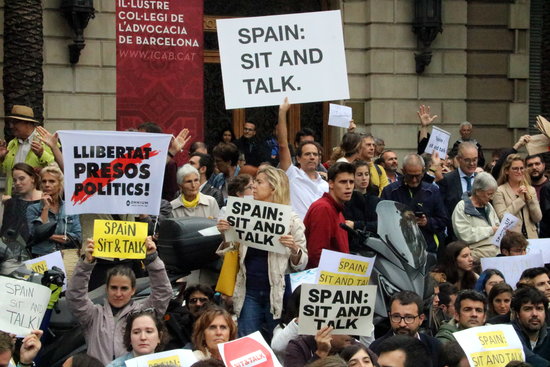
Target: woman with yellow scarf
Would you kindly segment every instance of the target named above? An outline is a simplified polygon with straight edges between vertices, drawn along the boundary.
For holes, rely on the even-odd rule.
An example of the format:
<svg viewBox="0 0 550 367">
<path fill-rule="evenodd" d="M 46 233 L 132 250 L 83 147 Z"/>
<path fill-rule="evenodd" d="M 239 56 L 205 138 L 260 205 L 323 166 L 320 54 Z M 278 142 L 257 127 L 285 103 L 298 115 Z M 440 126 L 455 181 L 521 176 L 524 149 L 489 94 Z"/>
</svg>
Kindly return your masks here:
<svg viewBox="0 0 550 367">
<path fill-rule="evenodd" d="M 217 219 L 219 211 L 218 205 L 215 199 L 211 196 L 200 193 L 201 184 L 198 170 L 189 164 L 186 164 L 177 171 L 177 182 L 181 190 L 181 195 L 171 202 L 172 210 L 172 214 L 175 218 L 192 216 L 199 217 L 203 217 L 211 219 Z"/>
</svg>

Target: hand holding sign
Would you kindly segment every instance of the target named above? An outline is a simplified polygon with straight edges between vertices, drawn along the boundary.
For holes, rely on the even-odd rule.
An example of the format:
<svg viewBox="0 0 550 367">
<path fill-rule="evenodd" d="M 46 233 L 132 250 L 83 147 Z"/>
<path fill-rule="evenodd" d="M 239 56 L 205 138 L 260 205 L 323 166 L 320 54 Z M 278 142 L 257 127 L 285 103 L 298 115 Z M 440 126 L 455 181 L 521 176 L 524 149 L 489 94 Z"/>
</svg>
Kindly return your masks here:
<svg viewBox="0 0 550 367">
<path fill-rule="evenodd" d="M 20 364 L 31 365 L 41 348 L 41 344 L 40 339 L 43 333 L 43 330 L 32 330 L 30 334 L 24 337 L 21 347 L 20 352 Z"/>
<path fill-rule="evenodd" d="M 332 345 L 331 343 L 332 339 L 332 331 L 335 329 L 331 326 L 324 326 L 316 333 L 315 338 L 317 346 L 316 354 L 321 358 L 327 357 L 331 351 Z"/>
</svg>

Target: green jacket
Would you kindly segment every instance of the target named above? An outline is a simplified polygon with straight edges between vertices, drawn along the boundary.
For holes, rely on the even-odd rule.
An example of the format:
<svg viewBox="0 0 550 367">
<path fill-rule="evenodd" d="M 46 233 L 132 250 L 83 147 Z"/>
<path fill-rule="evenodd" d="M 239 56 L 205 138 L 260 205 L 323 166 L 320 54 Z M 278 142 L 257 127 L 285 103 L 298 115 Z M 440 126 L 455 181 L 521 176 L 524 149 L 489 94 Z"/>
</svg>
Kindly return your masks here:
<svg viewBox="0 0 550 367">
<path fill-rule="evenodd" d="M 454 318 L 449 321 L 441 325 L 441 326 L 435 337 L 443 344 L 456 340 L 454 336 L 453 337 L 453 333 L 459 331 L 459 328 L 457 323 Z"/>
<path fill-rule="evenodd" d="M 2 172 L 6 174 L 6 182 L 5 195 L 11 195 L 13 183 L 13 178 L 11 172 L 12 169 L 15 164 L 15 157 L 19 148 L 19 140 L 16 137 L 9 142 L 7 149 L 8 151 L 2 164 Z M 41 142 L 43 149 L 42 157 L 38 157 L 31 149 L 26 158 L 24 163 L 26 163 L 33 167 L 44 167 L 55 161 L 54 156 L 50 148 L 45 144 Z"/>
</svg>

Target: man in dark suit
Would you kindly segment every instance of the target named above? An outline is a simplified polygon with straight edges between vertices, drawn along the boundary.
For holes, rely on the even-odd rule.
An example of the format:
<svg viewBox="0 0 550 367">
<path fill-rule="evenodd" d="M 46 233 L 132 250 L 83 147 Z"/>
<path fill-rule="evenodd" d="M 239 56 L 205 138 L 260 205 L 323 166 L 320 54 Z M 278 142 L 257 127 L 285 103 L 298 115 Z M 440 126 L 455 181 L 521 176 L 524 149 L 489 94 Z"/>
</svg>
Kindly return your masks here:
<svg viewBox="0 0 550 367">
<path fill-rule="evenodd" d="M 464 142 L 459 145 L 458 149 L 457 158 L 459 165 L 457 169 L 445 175 L 443 179 L 437 182 L 440 189 L 441 197 L 443 197 L 445 206 L 448 212 L 448 217 L 451 218 L 455 207 L 462 197 L 465 192 L 470 192 L 474 180 L 474 176 L 478 160 L 478 148 L 472 143 L 468 142 Z M 452 232 L 452 226 L 448 226 L 448 234 L 450 239 L 455 240 L 456 238 Z"/>
<path fill-rule="evenodd" d="M 421 297 L 413 291 L 405 291 L 401 291 L 393 295 L 390 303 L 389 318 L 391 326 L 391 330 L 381 337 L 377 339 L 370 345 L 370 349 L 378 355 L 380 355 L 380 346 L 384 340 L 388 339 L 395 335 L 404 335 L 413 337 L 419 339 L 427 349 L 428 353 L 431 357 L 432 362 L 432 366 L 436 367 L 440 366 L 439 359 L 441 346 L 441 342 L 433 337 L 417 332 L 424 320 L 425 316 L 422 312 L 423 302 Z"/>
</svg>

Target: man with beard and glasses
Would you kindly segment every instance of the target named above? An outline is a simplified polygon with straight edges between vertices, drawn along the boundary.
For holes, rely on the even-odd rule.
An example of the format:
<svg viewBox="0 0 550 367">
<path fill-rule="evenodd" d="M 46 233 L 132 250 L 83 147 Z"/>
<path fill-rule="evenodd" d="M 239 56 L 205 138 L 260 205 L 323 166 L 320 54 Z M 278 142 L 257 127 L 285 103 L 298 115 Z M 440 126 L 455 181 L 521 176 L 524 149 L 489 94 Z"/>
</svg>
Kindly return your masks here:
<svg viewBox="0 0 550 367">
<path fill-rule="evenodd" d="M 542 292 L 530 286 L 525 286 L 518 289 L 514 294 L 511 303 L 511 307 L 513 314 L 513 319 L 512 324 L 522 343 L 524 352 L 526 356 L 526 361 L 534 366 L 550 365 L 550 339 L 546 325 L 546 315 L 545 311 L 548 306 L 548 300 Z"/>
<path fill-rule="evenodd" d="M 391 330 L 381 337 L 377 339 L 370 345 L 370 349 L 378 355 L 380 352 L 380 346 L 384 340 L 388 339 L 395 335 L 407 335 L 419 339 L 426 347 L 432 361 L 432 366 L 436 367 L 439 366 L 439 358 L 441 346 L 441 342 L 434 337 L 418 332 L 426 316 L 422 312 L 422 308 L 423 302 L 421 297 L 416 292 L 405 290 L 394 294 L 391 298 L 390 305 L 390 309 L 388 315 L 391 326 Z"/>
</svg>

